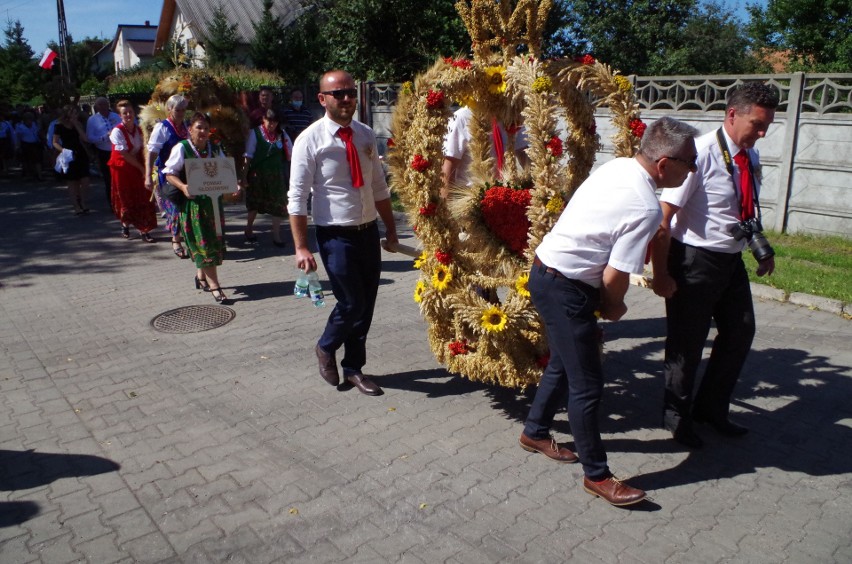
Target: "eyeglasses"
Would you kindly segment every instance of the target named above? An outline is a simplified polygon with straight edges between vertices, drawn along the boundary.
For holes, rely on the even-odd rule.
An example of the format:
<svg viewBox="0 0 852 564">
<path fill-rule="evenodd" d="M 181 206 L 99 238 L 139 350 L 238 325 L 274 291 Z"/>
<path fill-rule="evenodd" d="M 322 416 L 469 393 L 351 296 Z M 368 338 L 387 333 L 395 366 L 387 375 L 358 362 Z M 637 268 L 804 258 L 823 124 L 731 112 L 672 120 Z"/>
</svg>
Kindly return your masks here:
<svg viewBox="0 0 852 564">
<path fill-rule="evenodd" d="M 347 89 L 340 89 L 331 91 L 327 91 L 321 92 L 321 94 L 333 96 L 337 100 L 342 100 L 347 96 L 351 99 L 357 99 L 357 88 L 349 88 Z"/>
<path fill-rule="evenodd" d="M 697 155 L 690 160 L 687 160 L 676 157 L 670 156 L 665 156 L 658 159 L 654 162 L 658 162 L 664 158 L 680 162 L 686 165 L 692 171 L 697 171 Z"/>
</svg>

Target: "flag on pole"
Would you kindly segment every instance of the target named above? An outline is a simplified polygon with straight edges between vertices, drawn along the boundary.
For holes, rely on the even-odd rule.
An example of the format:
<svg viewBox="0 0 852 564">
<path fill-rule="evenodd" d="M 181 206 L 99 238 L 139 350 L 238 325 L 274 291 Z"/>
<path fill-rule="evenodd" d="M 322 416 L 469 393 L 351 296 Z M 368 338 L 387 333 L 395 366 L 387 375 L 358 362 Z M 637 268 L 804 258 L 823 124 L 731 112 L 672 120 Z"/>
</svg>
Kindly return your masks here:
<svg viewBox="0 0 852 564">
<path fill-rule="evenodd" d="M 46 69 L 51 69 L 57 56 L 56 52 L 49 48 L 47 48 L 44 52 L 40 61 L 39 66 Z"/>
</svg>

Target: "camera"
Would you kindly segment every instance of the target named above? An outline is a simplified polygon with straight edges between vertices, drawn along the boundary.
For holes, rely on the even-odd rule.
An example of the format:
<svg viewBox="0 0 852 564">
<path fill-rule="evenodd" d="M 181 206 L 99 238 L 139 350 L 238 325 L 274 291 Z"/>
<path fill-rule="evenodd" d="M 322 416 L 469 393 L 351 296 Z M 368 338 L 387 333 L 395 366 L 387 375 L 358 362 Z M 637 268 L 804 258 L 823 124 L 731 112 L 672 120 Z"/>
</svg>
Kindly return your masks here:
<svg viewBox="0 0 852 564">
<path fill-rule="evenodd" d="M 757 218 L 751 218 L 734 225 L 731 229 L 731 234 L 737 241 L 745 239 L 755 259 L 759 262 L 761 262 L 774 256 L 775 252 L 762 232 L 762 224 Z"/>
</svg>

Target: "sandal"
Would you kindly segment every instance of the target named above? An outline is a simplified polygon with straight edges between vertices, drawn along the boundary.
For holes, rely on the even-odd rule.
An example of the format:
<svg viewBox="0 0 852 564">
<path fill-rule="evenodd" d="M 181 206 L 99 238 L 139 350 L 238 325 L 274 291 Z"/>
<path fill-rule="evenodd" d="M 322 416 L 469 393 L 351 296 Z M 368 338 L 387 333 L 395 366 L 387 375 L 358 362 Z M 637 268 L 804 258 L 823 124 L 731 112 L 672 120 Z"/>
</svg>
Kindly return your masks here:
<svg viewBox="0 0 852 564">
<path fill-rule="evenodd" d="M 187 256 L 184 249 L 178 241 L 172 241 L 173 251 L 175 255 L 179 258 L 183 259 L 187 258 Z"/>
<path fill-rule="evenodd" d="M 220 288 L 211 289 L 209 290 L 212 295 L 215 301 L 220 304 L 229 304 L 230 300 L 224 293 Z"/>
<path fill-rule="evenodd" d="M 195 281 L 195 288 L 207 292 L 211 292 L 210 286 L 206 279 L 200 279 L 196 274 Z"/>
<path fill-rule="evenodd" d="M 155 239 L 148 233 L 142 233 L 141 236 L 142 240 L 147 243 L 154 243 Z"/>
<path fill-rule="evenodd" d="M 124 238 L 129 240 L 130 236 L 129 226 L 122 226 L 121 232 L 123 237 Z"/>
</svg>

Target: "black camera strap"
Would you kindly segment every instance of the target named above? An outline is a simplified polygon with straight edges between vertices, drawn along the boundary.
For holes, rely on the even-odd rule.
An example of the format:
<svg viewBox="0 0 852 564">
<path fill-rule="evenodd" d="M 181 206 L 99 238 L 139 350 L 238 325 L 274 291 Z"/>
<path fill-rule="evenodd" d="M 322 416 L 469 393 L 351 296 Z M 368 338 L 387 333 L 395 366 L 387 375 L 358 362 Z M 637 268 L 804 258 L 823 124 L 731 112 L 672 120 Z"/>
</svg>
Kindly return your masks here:
<svg viewBox="0 0 852 564">
<path fill-rule="evenodd" d="M 716 138 L 724 160 L 727 169 L 730 175 L 735 194 L 737 194 L 736 181 L 735 183 L 734 176 L 735 173 L 731 153 L 723 133 L 723 128 L 720 127 L 716 133 Z M 748 151 L 744 149 L 749 170 L 752 180 L 753 194 L 757 220 L 762 223 L 761 211 L 759 203 L 757 184 L 757 178 L 755 175 L 752 163 L 750 159 Z M 738 196 L 738 201 L 740 204 L 740 215 L 742 218 L 742 197 Z"/>
</svg>

